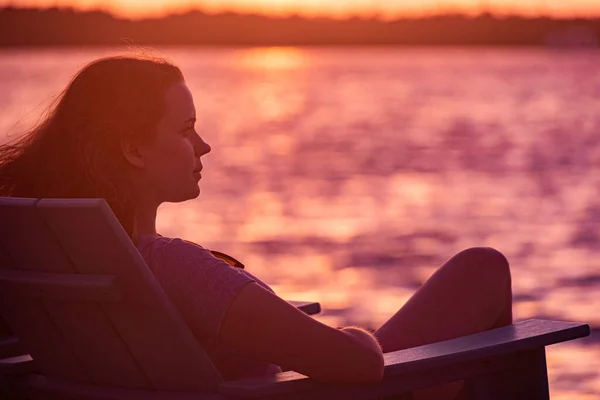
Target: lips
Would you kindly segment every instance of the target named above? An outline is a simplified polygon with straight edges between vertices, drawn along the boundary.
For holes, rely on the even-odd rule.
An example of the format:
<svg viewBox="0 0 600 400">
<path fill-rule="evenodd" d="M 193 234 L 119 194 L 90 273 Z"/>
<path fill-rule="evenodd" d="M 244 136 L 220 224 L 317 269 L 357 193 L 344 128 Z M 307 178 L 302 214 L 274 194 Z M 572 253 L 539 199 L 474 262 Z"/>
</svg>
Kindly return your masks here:
<svg viewBox="0 0 600 400">
<path fill-rule="evenodd" d="M 193 175 L 198 179 L 202 178 L 201 177 L 201 174 L 202 168 L 198 168 L 193 171 Z"/>
</svg>

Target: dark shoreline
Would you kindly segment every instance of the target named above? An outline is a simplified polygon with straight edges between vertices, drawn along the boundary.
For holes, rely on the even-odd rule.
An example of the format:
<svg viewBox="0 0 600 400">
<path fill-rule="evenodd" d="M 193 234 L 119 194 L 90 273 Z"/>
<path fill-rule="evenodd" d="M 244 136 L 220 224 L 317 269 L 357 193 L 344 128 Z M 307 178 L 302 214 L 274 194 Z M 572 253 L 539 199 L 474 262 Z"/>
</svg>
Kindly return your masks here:
<svg viewBox="0 0 600 400">
<path fill-rule="evenodd" d="M 343 20 L 324 18 L 310 19 L 297 16 L 281 18 L 230 13 L 218 14 L 207 14 L 200 11 L 190 11 L 159 18 L 132 20 L 115 17 L 108 13 L 100 11 L 81 12 L 66 8 L 52 8 L 44 9 L 7 7 L 0 9 L 0 48 L 25 47 L 122 46 L 129 43 L 140 46 L 264 46 L 420 46 L 453 46 L 587 48 L 600 48 L 600 18 L 574 19 L 529 18 L 516 16 L 502 17 L 487 14 L 471 17 L 460 15 L 445 15 L 388 21 L 371 18 L 354 18 Z"/>
</svg>

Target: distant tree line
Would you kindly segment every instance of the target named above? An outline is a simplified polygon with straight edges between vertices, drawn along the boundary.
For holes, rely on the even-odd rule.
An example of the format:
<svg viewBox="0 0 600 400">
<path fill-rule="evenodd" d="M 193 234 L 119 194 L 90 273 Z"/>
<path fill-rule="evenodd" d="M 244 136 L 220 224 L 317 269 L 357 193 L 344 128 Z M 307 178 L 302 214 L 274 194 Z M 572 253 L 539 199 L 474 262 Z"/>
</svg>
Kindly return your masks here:
<svg viewBox="0 0 600 400">
<path fill-rule="evenodd" d="M 472 17 L 457 15 L 446 15 L 385 21 L 374 18 L 354 18 L 343 20 L 324 18 L 307 18 L 296 16 L 281 18 L 230 13 L 210 14 L 194 11 L 157 18 L 134 20 L 117 18 L 108 13 L 99 11 L 82 12 L 67 8 L 40 9 L 7 7 L 0 9 L 0 46 L 36 46 L 123 45 L 126 38 L 139 45 L 437 45 L 582 46 L 597 47 L 600 42 L 600 18 L 580 19 L 527 18 L 514 16 L 501 18 L 488 14 Z"/>
</svg>

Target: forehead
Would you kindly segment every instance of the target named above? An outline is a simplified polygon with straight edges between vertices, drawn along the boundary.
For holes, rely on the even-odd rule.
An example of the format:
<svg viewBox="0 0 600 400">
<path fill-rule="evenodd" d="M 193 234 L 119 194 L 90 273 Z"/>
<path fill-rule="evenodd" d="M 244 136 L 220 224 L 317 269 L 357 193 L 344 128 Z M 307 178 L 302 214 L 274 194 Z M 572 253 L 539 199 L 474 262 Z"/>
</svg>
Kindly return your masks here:
<svg viewBox="0 0 600 400">
<path fill-rule="evenodd" d="M 167 90 L 165 96 L 165 112 L 164 119 L 174 122 L 184 122 L 189 119 L 195 117 L 195 108 L 191 92 L 185 83 L 181 82 L 178 82 L 171 85 Z"/>
</svg>

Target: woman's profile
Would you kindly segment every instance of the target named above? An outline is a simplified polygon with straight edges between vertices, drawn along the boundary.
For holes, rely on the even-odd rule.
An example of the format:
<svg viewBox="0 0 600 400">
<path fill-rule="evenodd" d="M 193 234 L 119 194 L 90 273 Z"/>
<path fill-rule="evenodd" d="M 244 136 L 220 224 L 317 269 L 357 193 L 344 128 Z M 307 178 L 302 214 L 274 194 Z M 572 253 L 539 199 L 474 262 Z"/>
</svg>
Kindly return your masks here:
<svg viewBox="0 0 600 400">
<path fill-rule="evenodd" d="M 195 129 L 195 121 L 203 117 L 195 108 L 192 95 L 179 68 L 162 58 L 135 55 L 106 57 L 91 62 L 77 73 L 40 122 L 27 133 L 0 146 L 0 196 L 43 198 L 104 198 L 107 202 L 169 297 L 225 379 L 267 375 L 287 368 L 326 382 L 371 382 L 381 380 L 383 372 L 383 353 L 449 339 L 512 324 L 511 276 L 508 262 L 500 252 L 490 248 L 471 248 L 458 253 L 437 270 L 393 316 L 373 333 L 357 327 L 334 328 L 317 321 L 280 298 L 265 284 L 245 270 L 234 268 L 199 245 L 177 238 L 162 237 L 156 230 L 157 209 L 164 202 L 181 202 L 199 197 L 203 171 L 202 159 L 212 150 Z M 461 382 L 413 393 L 415 398 L 453 399 L 460 393 Z"/>
</svg>

